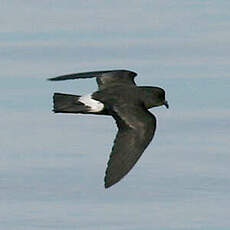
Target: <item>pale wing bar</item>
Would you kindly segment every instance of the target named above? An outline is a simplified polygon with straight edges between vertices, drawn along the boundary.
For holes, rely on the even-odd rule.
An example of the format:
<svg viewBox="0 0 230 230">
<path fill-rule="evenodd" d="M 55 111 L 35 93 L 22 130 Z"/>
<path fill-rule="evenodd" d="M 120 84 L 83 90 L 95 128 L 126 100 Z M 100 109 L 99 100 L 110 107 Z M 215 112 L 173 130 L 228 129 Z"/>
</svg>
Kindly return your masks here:
<svg viewBox="0 0 230 230">
<path fill-rule="evenodd" d="M 137 74 L 135 72 L 127 70 L 109 70 L 105 71 L 95 71 L 91 72 L 75 73 L 64 75 L 59 76 L 47 79 L 53 81 L 72 80 L 75 79 L 79 79 L 92 78 L 96 77 L 99 88 L 99 89 L 103 89 L 111 86 L 114 85 L 124 84 L 129 85 L 135 85 L 134 78 Z"/>
<path fill-rule="evenodd" d="M 92 78 L 102 76 L 100 75 L 107 73 L 115 71 L 113 70 L 109 71 L 94 71 L 90 72 L 74 73 L 70 74 L 62 75 L 56 77 L 50 78 L 48 78 L 48 80 L 53 81 L 70 80 L 77 79 Z"/>
</svg>

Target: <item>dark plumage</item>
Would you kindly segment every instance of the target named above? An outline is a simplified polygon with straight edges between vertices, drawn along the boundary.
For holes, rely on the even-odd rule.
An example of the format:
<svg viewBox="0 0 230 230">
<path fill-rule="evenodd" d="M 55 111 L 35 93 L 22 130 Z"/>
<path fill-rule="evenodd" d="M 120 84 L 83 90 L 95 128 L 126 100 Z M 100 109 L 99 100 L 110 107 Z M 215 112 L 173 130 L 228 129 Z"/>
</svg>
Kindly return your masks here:
<svg viewBox="0 0 230 230">
<path fill-rule="evenodd" d="M 117 133 L 107 166 L 105 177 L 105 187 L 108 188 L 119 181 L 131 170 L 153 138 L 156 127 L 156 117 L 148 111 L 148 109 L 157 106 L 165 105 L 168 108 L 164 90 L 158 87 L 153 87 L 135 86 L 134 78 L 137 74 L 134 72 L 126 70 L 111 70 L 109 71 L 97 71 L 93 72 L 77 73 L 51 78 L 49 80 L 54 81 L 74 79 L 85 78 L 91 78 L 96 77 L 99 90 L 89 95 L 84 95 L 84 96 L 55 93 L 53 98 L 54 102 L 54 106 L 53 111 L 57 113 L 76 113 L 91 114 L 110 115 L 115 119 L 118 127 L 118 133 Z"/>
</svg>

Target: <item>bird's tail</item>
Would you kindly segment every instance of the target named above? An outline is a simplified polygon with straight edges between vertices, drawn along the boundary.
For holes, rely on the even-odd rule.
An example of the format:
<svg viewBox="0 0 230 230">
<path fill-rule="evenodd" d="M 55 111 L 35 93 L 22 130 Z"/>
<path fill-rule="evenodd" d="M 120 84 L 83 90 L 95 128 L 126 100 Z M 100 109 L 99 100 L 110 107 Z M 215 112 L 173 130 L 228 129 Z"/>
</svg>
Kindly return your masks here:
<svg viewBox="0 0 230 230">
<path fill-rule="evenodd" d="M 54 93 L 53 98 L 53 111 L 56 113 L 86 113 L 88 109 L 88 107 L 83 104 L 84 103 L 79 102 L 80 95 L 74 95 L 58 93 Z"/>
</svg>

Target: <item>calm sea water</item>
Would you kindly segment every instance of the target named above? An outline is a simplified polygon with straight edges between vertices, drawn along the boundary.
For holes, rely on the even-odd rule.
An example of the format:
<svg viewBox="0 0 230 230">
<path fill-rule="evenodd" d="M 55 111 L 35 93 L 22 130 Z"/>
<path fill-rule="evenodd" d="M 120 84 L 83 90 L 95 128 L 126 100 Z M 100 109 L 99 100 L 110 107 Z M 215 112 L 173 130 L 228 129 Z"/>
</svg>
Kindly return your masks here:
<svg viewBox="0 0 230 230">
<path fill-rule="evenodd" d="M 202 93 L 202 82 L 196 79 L 189 82 L 180 79 L 181 90 L 175 90 L 174 81 L 159 80 L 158 85 L 164 85 L 168 90 L 168 98 L 170 105 L 170 111 L 163 108 L 158 108 L 150 110 L 158 117 L 158 125 L 155 138 L 133 170 L 121 182 L 106 190 L 103 187 L 103 179 L 106 164 L 116 131 L 115 124 L 112 118 L 105 117 L 74 115 L 59 115 L 51 113 L 51 90 L 47 84 L 39 79 L 33 84 L 44 86 L 44 90 L 34 92 L 22 90 L 26 87 L 21 84 L 21 92 L 24 99 L 17 95 L 14 101 L 4 102 L 4 96 L 2 101 L 7 109 L 7 113 L 1 112 L 0 201 L 1 229 L 7 230 L 24 229 L 34 230 L 39 229 L 96 229 L 100 230 L 105 229 L 119 230 L 128 229 L 157 229 L 162 230 L 181 229 L 185 230 L 190 229 L 229 229 L 230 224 L 229 215 L 230 198 L 229 149 L 229 119 L 230 111 L 225 109 L 228 102 L 221 100 L 226 96 L 224 91 L 217 96 L 213 96 L 211 87 L 221 88 L 228 81 L 220 83 L 212 78 L 209 89 Z M 207 96 L 200 98 L 199 93 Z M 198 93 L 193 95 L 194 88 Z"/>
<path fill-rule="evenodd" d="M 226 0 L 164 1 L 135 0 L 127 1 L 78 1 L 74 0 L 64 1 L 21 1 L 1 1 L 0 52 L 0 222 L 0 230 L 152 230 L 230 230 L 230 194 L 230 134 L 229 65 L 230 17 L 229 12 L 230 2 Z M 110 117 L 51 114 L 53 91 L 79 94 L 88 93 L 97 88 L 94 80 L 85 80 L 51 83 L 44 79 L 57 75 L 74 72 L 121 68 L 129 69 L 139 73 L 136 82 L 140 85 L 155 85 L 166 89 L 170 109 L 156 108 L 151 110 L 157 117 L 157 130 L 154 139 L 132 171 L 121 182 L 106 190 L 102 187 L 105 168 L 116 132 L 115 122 Z"/>
</svg>

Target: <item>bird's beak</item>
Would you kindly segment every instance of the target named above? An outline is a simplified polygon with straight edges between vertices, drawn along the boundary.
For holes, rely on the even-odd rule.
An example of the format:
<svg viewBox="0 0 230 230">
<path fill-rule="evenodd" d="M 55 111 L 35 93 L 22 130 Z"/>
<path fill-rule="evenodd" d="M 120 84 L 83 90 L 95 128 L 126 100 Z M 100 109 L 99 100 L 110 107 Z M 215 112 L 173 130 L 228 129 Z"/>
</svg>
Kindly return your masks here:
<svg viewBox="0 0 230 230">
<path fill-rule="evenodd" d="M 165 100 L 163 104 L 164 105 L 165 105 L 168 110 L 169 107 L 168 102 Z"/>
</svg>

